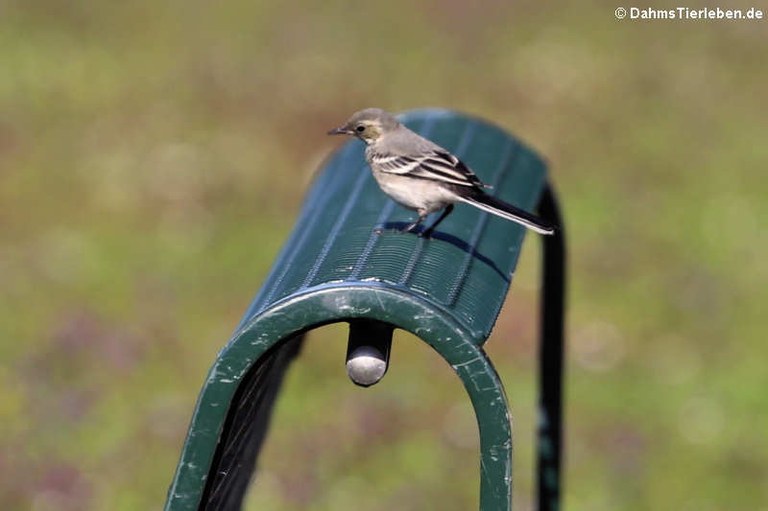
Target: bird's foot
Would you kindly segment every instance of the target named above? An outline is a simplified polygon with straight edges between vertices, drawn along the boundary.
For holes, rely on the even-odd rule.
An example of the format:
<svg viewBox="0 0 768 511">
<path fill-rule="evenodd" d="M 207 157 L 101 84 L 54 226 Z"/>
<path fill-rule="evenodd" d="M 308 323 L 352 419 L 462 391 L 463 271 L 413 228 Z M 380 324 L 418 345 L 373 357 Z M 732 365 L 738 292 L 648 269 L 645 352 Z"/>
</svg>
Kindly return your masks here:
<svg viewBox="0 0 768 511">
<path fill-rule="evenodd" d="M 410 233 L 415 231 L 419 224 L 418 222 L 407 225 L 398 232 L 405 233 Z"/>
</svg>

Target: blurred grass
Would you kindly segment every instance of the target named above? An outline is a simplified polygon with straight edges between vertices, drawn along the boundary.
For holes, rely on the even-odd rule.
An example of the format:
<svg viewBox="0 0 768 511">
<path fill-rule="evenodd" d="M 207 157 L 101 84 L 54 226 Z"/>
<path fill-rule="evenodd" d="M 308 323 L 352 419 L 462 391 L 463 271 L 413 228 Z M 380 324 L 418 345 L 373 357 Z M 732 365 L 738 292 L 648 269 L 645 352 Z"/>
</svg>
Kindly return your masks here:
<svg viewBox="0 0 768 511">
<path fill-rule="evenodd" d="M 0 2 L 0 359 L 0 502 L 9 510 L 157 509 L 162 505 L 204 373 L 255 292 L 292 225 L 310 174 L 335 143 L 323 134 L 354 110 L 371 105 L 395 110 L 440 105 L 488 117 L 527 140 L 549 158 L 568 221 L 571 262 L 566 509 L 760 509 L 768 499 L 768 373 L 765 369 L 767 212 L 766 22 L 618 22 L 611 3 L 550 6 L 488 2 L 481 8 L 460 2 L 314 3 L 240 2 L 45 2 Z M 367 391 L 351 387 L 342 371 L 343 329 L 332 327 L 317 333 L 289 378 L 249 502 L 252 509 L 473 509 L 477 498 L 476 434 L 469 405 L 446 365 L 408 336 L 398 336 L 391 373 L 383 384 Z M 537 250 L 530 241 L 508 302 L 488 348 L 506 384 L 515 419 L 515 504 L 531 510 Z"/>
</svg>

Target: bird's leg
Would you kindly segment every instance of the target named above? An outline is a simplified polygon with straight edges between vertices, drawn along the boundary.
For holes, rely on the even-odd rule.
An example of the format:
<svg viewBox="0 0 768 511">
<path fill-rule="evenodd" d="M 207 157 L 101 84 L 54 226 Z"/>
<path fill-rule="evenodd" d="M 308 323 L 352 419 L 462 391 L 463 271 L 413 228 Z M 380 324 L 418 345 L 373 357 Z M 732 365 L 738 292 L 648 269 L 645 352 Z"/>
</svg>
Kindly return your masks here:
<svg viewBox="0 0 768 511">
<path fill-rule="evenodd" d="M 417 220 L 403 228 L 400 232 L 405 233 L 409 232 L 413 232 L 426 218 L 428 214 L 425 210 L 419 210 L 418 212 L 419 216 Z"/>
<path fill-rule="evenodd" d="M 454 204 L 449 204 L 443 211 L 441 215 L 437 218 L 435 222 L 419 235 L 423 237 L 429 238 L 436 227 L 452 212 L 454 208 Z"/>
</svg>

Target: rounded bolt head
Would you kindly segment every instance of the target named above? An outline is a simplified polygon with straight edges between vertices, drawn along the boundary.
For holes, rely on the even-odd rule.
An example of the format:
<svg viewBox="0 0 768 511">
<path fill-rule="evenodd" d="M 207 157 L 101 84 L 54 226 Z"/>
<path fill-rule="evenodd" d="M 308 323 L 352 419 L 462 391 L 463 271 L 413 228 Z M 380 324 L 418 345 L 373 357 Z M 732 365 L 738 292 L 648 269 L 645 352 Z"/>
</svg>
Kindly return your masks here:
<svg viewBox="0 0 768 511">
<path fill-rule="evenodd" d="M 346 366 L 349 377 L 355 384 L 367 387 L 379 382 L 383 377 L 387 369 L 387 363 L 382 353 L 378 350 L 370 346 L 361 346 L 354 351 L 346 362 Z"/>
</svg>

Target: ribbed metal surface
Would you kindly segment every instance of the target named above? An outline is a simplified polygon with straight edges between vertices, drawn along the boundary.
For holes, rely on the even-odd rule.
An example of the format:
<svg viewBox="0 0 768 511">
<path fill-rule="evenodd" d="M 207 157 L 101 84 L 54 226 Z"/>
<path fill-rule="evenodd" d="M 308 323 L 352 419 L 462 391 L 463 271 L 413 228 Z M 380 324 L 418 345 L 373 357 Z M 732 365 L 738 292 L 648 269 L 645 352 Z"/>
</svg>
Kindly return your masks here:
<svg viewBox="0 0 768 511">
<path fill-rule="evenodd" d="M 410 290 L 439 305 L 475 334 L 479 343 L 487 338 L 504 300 L 519 253 L 524 231 L 522 227 L 462 204 L 444 221 L 430 240 L 388 230 L 381 234 L 373 233 L 374 227 L 400 226 L 415 218 L 415 214 L 397 205 L 380 192 L 364 159 L 362 142 L 350 140 L 332 156 L 318 176 L 284 252 L 271 272 L 266 284 L 249 309 L 244 321 L 285 297 L 331 283 L 375 280 L 389 286 Z M 496 127 L 485 122 L 438 110 L 414 111 L 403 118 L 410 128 L 441 145 L 461 158 L 487 183 L 493 186 L 491 193 L 506 201 L 529 210 L 535 206 L 545 182 L 545 165 L 533 152 Z"/>
</svg>

